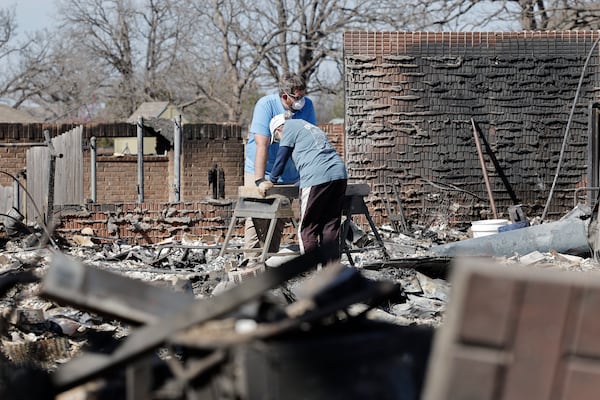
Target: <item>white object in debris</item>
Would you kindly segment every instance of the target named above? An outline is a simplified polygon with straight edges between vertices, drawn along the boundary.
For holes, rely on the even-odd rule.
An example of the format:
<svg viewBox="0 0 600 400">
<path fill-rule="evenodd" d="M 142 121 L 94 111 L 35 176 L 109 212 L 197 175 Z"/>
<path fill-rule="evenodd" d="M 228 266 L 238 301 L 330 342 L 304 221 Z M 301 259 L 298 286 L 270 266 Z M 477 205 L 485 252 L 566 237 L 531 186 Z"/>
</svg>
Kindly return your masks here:
<svg viewBox="0 0 600 400">
<path fill-rule="evenodd" d="M 509 224 L 509 220 L 505 219 L 492 219 L 488 220 L 473 221 L 471 224 L 471 231 L 474 238 L 491 235 L 498 233 L 498 228 Z"/>
<path fill-rule="evenodd" d="M 85 236 L 92 236 L 94 235 L 94 231 L 93 229 L 89 227 L 86 227 L 81 230 L 81 234 Z"/>
<path fill-rule="evenodd" d="M 240 319 L 235 322 L 235 326 L 234 328 L 237 334 L 249 334 L 253 332 L 257 329 L 257 325 L 258 326 L 256 321 L 251 319 Z"/>
<path fill-rule="evenodd" d="M 544 254 L 536 250 L 520 257 L 519 258 L 519 262 L 524 265 L 528 265 L 541 262 L 544 261 L 548 261 L 548 257 Z"/>
<path fill-rule="evenodd" d="M 299 256 L 299 249 L 285 248 L 281 248 L 279 254 L 280 255 L 273 256 L 264 261 L 268 267 L 273 268 L 278 267 L 283 264 Z"/>
<path fill-rule="evenodd" d="M 76 245 L 84 247 L 92 247 L 95 245 L 94 244 L 89 236 L 79 235 L 76 234 L 72 236 L 72 240 Z"/>
</svg>

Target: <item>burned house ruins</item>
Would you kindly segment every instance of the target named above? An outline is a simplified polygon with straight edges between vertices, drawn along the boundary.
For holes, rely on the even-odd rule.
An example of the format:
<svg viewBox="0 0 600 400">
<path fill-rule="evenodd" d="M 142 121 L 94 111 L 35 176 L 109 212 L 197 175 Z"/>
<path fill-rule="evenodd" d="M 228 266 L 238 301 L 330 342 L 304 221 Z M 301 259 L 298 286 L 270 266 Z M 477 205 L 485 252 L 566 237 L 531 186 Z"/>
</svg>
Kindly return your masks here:
<svg viewBox="0 0 600 400">
<path fill-rule="evenodd" d="M 347 164 L 352 190 L 347 192 L 344 215 L 365 231 L 368 242 L 346 241 L 340 264 L 319 266 L 319 254 L 298 255 L 294 223 L 287 224 L 284 250 L 250 271 L 240 264 L 242 220 L 249 213 L 293 219 L 298 195 L 275 193 L 261 200 L 242 190 L 244 137 L 242 126 L 223 124 L 195 124 L 175 118 L 156 120 L 139 116 L 127 123 L 72 125 L 0 123 L 0 193 L 3 221 L 0 279 L 1 321 L 0 398 L 25 398 L 224 399 L 454 399 L 548 398 L 591 399 L 599 391 L 593 310 L 598 290 L 597 236 L 598 144 L 599 33 L 594 31 L 486 33 L 476 32 L 379 32 L 351 31 L 344 33 L 345 124 L 322 124 Z M 527 223 L 478 239 L 468 229 L 474 221 L 500 219 Z"/>
</svg>

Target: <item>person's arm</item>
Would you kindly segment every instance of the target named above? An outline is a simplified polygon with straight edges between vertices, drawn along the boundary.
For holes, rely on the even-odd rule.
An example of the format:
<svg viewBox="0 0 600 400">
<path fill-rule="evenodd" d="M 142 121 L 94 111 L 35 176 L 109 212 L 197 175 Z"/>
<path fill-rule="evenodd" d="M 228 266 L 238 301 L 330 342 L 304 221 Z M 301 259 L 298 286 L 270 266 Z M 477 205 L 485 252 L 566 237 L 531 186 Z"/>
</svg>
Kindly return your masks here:
<svg viewBox="0 0 600 400">
<path fill-rule="evenodd" d="M 269 154 L 270 136 L 269 127 L 269 123 L 272 117 L 272 104 L 274 100 L 280 101 L 278 96 L 275 100 L 272 95 L 268 95 L 262 97 L 257 101 L 253 112 L 252 121 L 249 128 L 254 144 L 254 154 L 250 155 L 253 164 L 254 180 L 264 179 L 265 177 L 267 162 Z"/>
<path fill-rule="evenodd" d="M 286 163 L 290 157 L 294 148 L 280 145 L 277 154 L 275 162 L 271 171 L 270 178 L 270 182 L 276 183 L 279 177 L 280 177 L 284 170 Z"/>
<path fill-rule="evenodd" d="M 270 143 L 270 137 L 258 134 L 254 134 L 254 138 L 256 147 L 256 151 L 254 165 L 254 170 L 255 180 L 264 179 L 265 175 L 266 166 L 268 155 L 268 151 Z"/>
</svg>

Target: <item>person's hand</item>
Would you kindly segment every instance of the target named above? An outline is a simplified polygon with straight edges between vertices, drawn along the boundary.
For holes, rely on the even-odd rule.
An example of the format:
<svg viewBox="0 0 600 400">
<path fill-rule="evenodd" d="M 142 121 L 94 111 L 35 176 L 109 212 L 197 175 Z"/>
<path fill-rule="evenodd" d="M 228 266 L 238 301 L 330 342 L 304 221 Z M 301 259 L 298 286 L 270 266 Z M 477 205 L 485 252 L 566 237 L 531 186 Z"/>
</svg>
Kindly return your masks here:
<svg viewBox="0 0 600 400">
<path fill-rule="evenodd" d="M 265 180 L 258 185 L 258 191 L 261 196 L 264 197 L 266 196 L 266 192 L 271 188 L 273 187 L 273 183 L 271 181 L 267 180 Z"/>
</svg>

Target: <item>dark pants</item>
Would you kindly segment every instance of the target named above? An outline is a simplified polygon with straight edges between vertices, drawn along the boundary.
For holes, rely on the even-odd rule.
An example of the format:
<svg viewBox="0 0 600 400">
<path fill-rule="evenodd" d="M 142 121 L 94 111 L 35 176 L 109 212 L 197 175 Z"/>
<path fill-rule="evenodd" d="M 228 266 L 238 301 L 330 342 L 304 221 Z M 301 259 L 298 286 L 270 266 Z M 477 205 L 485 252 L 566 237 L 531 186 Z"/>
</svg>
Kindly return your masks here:
<svg viewBox="0 0 600 400">
<path fill-rule="evenodd" d="M 323 264 L 332 261 L 340 259 L 341 213 L 347 185 L 347 179 L 342 179 L 302 189 L 301 198 L 300 244 L 302 252 L 306 252 L 321 247 L 324 251 L 324 257 Z"/>
</svg>

